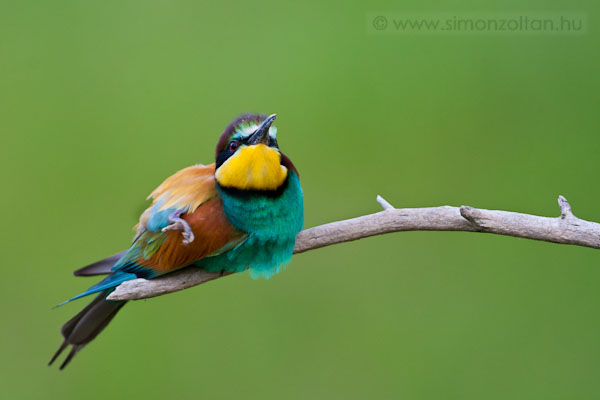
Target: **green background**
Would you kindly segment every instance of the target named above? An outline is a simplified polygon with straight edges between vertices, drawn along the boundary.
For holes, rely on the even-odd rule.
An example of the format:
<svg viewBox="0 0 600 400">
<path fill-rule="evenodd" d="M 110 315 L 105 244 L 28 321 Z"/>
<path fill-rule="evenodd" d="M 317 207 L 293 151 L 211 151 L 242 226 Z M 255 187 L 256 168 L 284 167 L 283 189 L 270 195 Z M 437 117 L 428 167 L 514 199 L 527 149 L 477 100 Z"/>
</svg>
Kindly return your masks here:
<svg viewBox="0 0 600 400">
<path fill-rule="evenodd" d="M 364 399 L 586 399 L 600 396 L 600 255 L 596 250 L 496 236 L 467 233 L 415 232 L 393 234 L 325 248 L 296 256 L 286 271 L 268 281 L 253 281 L 247 274 L 225 278 L 176 294 L 128 304 L 112 325 L 63 372 L 45 365 L 61 341 L 58 327 L 85 304 L 84 300 L 52 311 L 51 307 L 96 282 L 94 278 L 74 278 L 70 271 L 127 247 L 146 195 L 171 173 L 192 163 L 212 163 L 217 136 L 233 117 L 247 110 L 278 114 L 279 144 L 299 168 L 304 189 L 307 227 L 378 211 L 377 193 L 398 207 L 462 205 L 557 216 L 556 196 L 565 194 L 579 218 L 600 221 L 597 154 L 600 150 L 598 2 L 592 1 L 331 1 L 283 2 L 112 1 L 0 1 L 0 98 L 1 250 L 0 399 L 197 399 Z M 365 16 L 381 11 L 396 13 L 574 11 L 588 15 L 588 31 L 578 35 L 551 34 L 379 35 L 368 32 Z"/>
</svg>

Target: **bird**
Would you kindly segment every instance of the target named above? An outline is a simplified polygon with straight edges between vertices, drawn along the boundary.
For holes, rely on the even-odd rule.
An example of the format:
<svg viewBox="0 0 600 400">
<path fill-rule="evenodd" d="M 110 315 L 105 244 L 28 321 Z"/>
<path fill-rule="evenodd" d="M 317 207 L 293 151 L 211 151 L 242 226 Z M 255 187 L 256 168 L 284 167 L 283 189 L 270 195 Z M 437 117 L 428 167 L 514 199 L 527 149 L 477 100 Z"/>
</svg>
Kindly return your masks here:
<svg viewBox="0 0 600 400">
<path fill-rule="evenodd" d="M 227 126 L 217 142 L 214 163 L 207 165 L 194 165 L 180 170 L 162 182 L 148 197 L 152 202 L 139 218 L 132 243 L 128 249 L 75 271 L 75 276 L 108 275 L 104 280 L 59 305 L 93 294 L 97 295 L 90 303 L 61 327 L 63 342 L 50 360 L 50 366 L 67 347 L 72 347 L 59 368 L 64 369 L 78 352 L 94 339 L 111 321 L 127 301 L 110 301 L 106 298 L 120 283 L 137 278 L 152 279 L 192 265 L 212 272 L 241 272 L 248 269 L 252 278 L 269 278 L 278 273 L 291 259 L 297 235 L 304 225 L 303 194 L 297 169 L 289 158 L 280 151 L 277 139 L 277 127 L 273 125 L 276 115 L 248 113 L 238 116 Z"/>
</svg>

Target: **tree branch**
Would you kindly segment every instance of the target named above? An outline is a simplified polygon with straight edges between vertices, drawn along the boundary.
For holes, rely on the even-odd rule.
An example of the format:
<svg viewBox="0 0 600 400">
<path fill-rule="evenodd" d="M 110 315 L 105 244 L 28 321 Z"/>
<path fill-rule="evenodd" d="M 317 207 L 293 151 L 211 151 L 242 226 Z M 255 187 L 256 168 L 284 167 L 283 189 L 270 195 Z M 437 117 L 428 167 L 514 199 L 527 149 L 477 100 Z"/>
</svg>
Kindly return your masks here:
<svg viewBox="0 0 600 400">
<path fill-rule="evenodd" d="M 377 200 L 384 210 L 380 212 L 355 218 L 331 223 L 303 230 L 298 234 L 294 251 L 295 254 L 322 247 L 372 236 L 394 232 L 409 231 L 461 231 L 489 233 L 564 244 L 570 244 L 600 249 L 600 224 L 579 219 L 574 216 L 567 200 L 561 195 L 558 199 L 561 212 L 561 217 L 551 218 L 513 212 L 479 209 L 466 206 L 456 207 L 447 206 L 423 208 L 396 209 L 379 195 Z M 179 271 L 153 280 L 137 279 L 125 282 L 119 286 L 108 296 L 108 300 L 134 300 L 153 297 L 185 289 L 232 273 L 213 273 L 194 267 L 188 267 Z"/>
</svg>

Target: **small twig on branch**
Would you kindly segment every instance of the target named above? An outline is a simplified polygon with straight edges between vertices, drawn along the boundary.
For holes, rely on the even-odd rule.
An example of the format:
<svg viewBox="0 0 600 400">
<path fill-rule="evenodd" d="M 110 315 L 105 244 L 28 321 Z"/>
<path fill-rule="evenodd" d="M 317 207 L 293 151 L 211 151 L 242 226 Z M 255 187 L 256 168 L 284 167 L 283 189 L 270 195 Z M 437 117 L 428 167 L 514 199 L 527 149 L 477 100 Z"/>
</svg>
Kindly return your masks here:
<svg viewBox="0 0 600 400">
<path fill-rule="evenodd" d="M 382 196 L 378 195 L 377 195 L 376 199 L 377 201 L 381 206 L 384 210 L 391 210 L 395 209 L 390 203 L 385 200 Z"/>
<path fill-rule="evenodd" d="M 573 215 L 568 201 L 561 195 L 558 200 L 562 216 L 556 218 L 544 217 L 512 212 L 481 209 L 466 206 L 456 207 L 447 206 L 423 208 L 396 209 L 379 195 L 377 200 L 384 210 L 380 212 L 355 218 L 331 223 L 303 230 L 298 234 L 294 252 L 295 254 L 322 247 L 386 233 L 406 231 L 460 231 L 490 233 L 563 244 L 570 244 L 600 249 L 600 224 L 579 219 Z M 133 300 L 153 297 L 181 290 L 230 274 L 231 273 L 211 273 L 195 267 L 189 267 L 179 271 L 153 280 L 137 279 L 125 282 L 108 296 L 108 300 Z"/>
<path fill-rule="evenodd" d="M 560 208 L 561 214 L 561 218 L 563 218 L 574 217 L 570 204 L 564 196 L 560 195 L 558 198 L 558 203 Z"/>
</svg>

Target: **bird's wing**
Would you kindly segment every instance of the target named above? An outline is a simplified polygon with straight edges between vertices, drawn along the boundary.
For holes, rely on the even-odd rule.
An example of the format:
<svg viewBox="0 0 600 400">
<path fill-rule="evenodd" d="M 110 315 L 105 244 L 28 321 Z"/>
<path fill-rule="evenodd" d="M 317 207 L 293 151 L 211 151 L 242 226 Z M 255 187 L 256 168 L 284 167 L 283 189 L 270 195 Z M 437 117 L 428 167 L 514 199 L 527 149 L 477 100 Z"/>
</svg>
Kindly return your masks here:
<svg viewBox="0 0 600 400">
<path fill-rule="evenodd" d="M 135 228 L 137 232 L 132 248 L 136 248 L 146 243 L 146 252 L 151 251 L 150 241 L 156 246 L 157 242 L 162 243 L 167 235 L 155 235 L 145 232 L 149 231 L 158 233 L 163 228 L 169 225 L 168 217 L 175 212 L 192 213 L 201 205 L 216 196 L 215 181 L 214 182 L 215 163 L 206 166 L 202 165 L 196 165 L 180 170 L 168 178 L 155 189 L 147 198 L 153 200 L 151 205 L 143 212 Z M 118 261 L 124 258 L 131 258 L 127 250 L 121 252 L 74 271 L 75 276 L 87 276 L 105 274 L 110 274 Z M 145 234 L 144 240 L 138 241 L 143 234 Z"/>
<path fill-rule="evenodd" d="M 139 277 L 150 278 L 170 272 L 193 263 L 203 258 L 236 246 L 246 239 L 247 234 L 236 229 L 226 218 L 221 199 L 215 196 L 199 206 L 195 211 L 180 215 L 189 225 L 195 237 L 191 244 L 183 244 L 182 232 L 178 230 L 170 230 L 165 232 L 148 230 L 141 233 L 123 258 L 113 267 L 113 271 L 121 271 L 134 273 Z"/>
<path fill-rule="evenodd" d="M 168 216 L 177 211 L 184 213 L 193 213 L 198 207 L 217 195 L 214 176 L 215 172 L 215 163 L 206 166 L 202 165 L 195 165 L 181 170 L 169 177 L 154 190 L 147 198 L 153 200 L 152 204 L 143 212 L 136 227 L 139 236 L 146 230 L 157 231 L 169 225 Z"/>
<path fill-rule="evenodd" d="M 190 264 L 222 249 L 243 241 L 246 235 L 234 228 L 226 218 L 221 200 L 217 195 L 215 179 L 215 163 L 206 166 L 197 165 L 186 168 L 169 177 L 148 196 L 154 201 L 142 215 L 136 227 L 138 234 L 131 247 L 113 268 L 115 270 L 130 272 L 151 277 L 163 274 Z M 189 224 L 195 238 L 190 244 L 184 246 L 182 232 L 178 230 L 163 232 L 162 229 L 170 224 L 169 217 L 176 213 Z"/>
<path fill-rule="evenodd" d="M 222 202 L 216 191 L 214 175 L 214 164 L 207 166 L 193 166 L 180 171 L 164 181 L 150 196 L 153 200 L 152 205 L 143 213 L 137 226 L 137 234 L 131 247 L 116 259 L 117 255 L 91 265 L 96 269 L 95 273 L 103 273 L 108 261 L 112 261 L 111 275 L 101 282 L 71 300 L 114 287 L 127 280 L 135 278 L 151 278 L 168 273 L 191 264 L 205 257 L 219 254 L 240 244 L 247 238 L 247 233 L 236 229 L 226 218 Z M 195 238 L 190 244 L 183 244 L 182 230 L 161 231 L 169 224 L 168 216 L 175 212 L 190 226 Z"/>
</svg>

